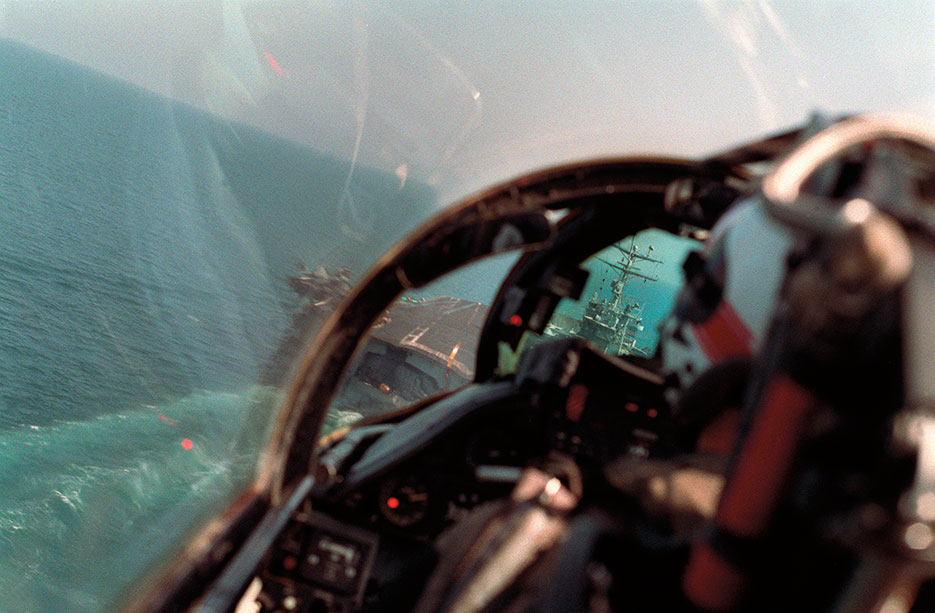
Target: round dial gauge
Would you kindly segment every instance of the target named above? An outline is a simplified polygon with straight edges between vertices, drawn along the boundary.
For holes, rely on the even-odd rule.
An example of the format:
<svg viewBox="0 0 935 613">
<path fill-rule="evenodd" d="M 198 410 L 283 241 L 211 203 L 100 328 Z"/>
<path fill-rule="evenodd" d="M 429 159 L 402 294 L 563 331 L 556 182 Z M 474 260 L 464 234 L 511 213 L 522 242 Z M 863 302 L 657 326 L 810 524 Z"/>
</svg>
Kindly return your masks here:
<svg viewBox="0 0 935 613">
<path fill-rule="evenodd" d="M 426 483 L 415 475 L 407 475 L 403 476 L 391 477 L 381 485 L 378 495 L 378 504 L 381 515 L 393 525 L 404 528 L 412 526 L 425 519 L 429 511 L 430 497 Z"/>
</svg>

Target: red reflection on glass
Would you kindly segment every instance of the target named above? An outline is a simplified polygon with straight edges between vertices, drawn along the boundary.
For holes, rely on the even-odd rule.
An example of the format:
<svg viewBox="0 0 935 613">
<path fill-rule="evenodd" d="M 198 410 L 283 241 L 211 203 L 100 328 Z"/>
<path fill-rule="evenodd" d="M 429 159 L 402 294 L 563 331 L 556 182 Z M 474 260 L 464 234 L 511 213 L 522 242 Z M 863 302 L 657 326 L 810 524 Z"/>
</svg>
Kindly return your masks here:
<svg viewBox="0 0 935 613">
<path fill-rule="evenodd" d="M 285 76 L 285 71 L 278 63 L 272 55 L 272 54 L 268 52 L 264 52 L 263 54 L 268 63 L 277 75 L 281 76 Z"/>
</svg>

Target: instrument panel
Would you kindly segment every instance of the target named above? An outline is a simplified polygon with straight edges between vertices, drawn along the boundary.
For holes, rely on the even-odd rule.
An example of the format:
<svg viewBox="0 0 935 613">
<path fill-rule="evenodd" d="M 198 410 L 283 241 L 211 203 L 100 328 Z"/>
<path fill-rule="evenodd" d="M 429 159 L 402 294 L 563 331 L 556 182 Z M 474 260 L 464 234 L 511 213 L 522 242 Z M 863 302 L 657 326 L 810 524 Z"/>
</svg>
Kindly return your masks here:
<svg viewBox="0 0 935 613">
<path fill-rule="evenodd" d="M 315 507 L 350 522 L 378 530 L 390 530 L 401 535 L 417 538 L 428 538 L 440 531 L 444 524 L 452 503 L 466 500 L 464 484 L 460 487 L 425 469 L 412 467 L 397 470 L 344 494 L 336 500 L 316 500 Z"/>
<path fill-rule="evenodd" d="M 312 495 L 293 516 L 273 547 L 260 575 L 263 582 L 264 611 L 301 611 L 344 612 L 371 608 L 374 602 L 393 602 L 392 610 L 408 597 L 412 598 L 420 592 L 421 584 L 415 584 L 428 575 L 434 562 L 433 539 L 447 526 L 456 521 L 482 500 L 508 495 L 513 482 L 487 483 L 477 479 L 478 467 L 491 468 L 478 462 L 503 459 L 502 438 L 474 435 L 449 440 L 443 448 L 427 450 L 420 455 L 350 489 L 336 494 L 327 490 Z M 408 585 L 408 575 L 414 588 L 403 596 L 390 595 L 391 586 Z M 510 460 L 524 461 L 525 453 L 507 452 Z"/>
<path fill-rule="evenodd" d="M 662 408 L 654 402 L 661 383 L 580 345 L 567 343 L 537 347 L 543 354 L 537 364 L 561 364 L 569 351 L 581 353 L 581 372 L 572 377 L 567 390 L 555 387 L 550 376 L 538 381 L 539 370 L 529 370 L 520 386 L 505 381 L 454 393 L 397 425 L 368 426 L 322 452 L 322 463 L 329 462 L 332 470 L 324 471 L 301 510 L 297 511 L 273 548 L 261 573 L 267 610 L 340 612 L 357 610 L 406 611 L 413 606 L 435 564 L 434 539 L 448 526 L 456 523 L 482 502 L 507 497 L 526 466 L 546 461 L 550 452 L 599 465 L 622 454 L 646 458 L 654 445 Z M 625 379 L 624 390 L 607 388 L 606 381 Z"/>
<path fill-rule="evenodd" d="M 375 558 L 379 541 L 377 533 L 338 521 L 320 512 L 305 511 L 296 514 L 280 537 L 263 577 L 270 610 L 290 610 L 347 612 L 359 609 Z"/>
</svg>

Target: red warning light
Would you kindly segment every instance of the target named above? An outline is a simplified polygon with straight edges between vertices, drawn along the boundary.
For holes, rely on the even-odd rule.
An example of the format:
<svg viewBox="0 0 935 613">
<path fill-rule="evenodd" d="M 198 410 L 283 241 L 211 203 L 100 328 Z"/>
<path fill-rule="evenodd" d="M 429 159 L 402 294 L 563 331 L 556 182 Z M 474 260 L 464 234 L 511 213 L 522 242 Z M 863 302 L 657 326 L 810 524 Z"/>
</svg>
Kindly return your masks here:
<svg viewBox="0 0 935 613">
<path fill-rule="evenodd" d="M 386 506 L 390 509 L 396 509 L 400 506 L 400 502 L 398 498 L 394 497 L 391 497 L 386 500 Z"/>
<path fill-rule="evenodd" d="M 297 559 L 292 556 L 287 556 L 282 560 L 282 565 L 285 570 L 294 570 L 297 566 Z"/>
<path fill-rule="evenodd" d="M 657 417 L 658 413 L 656 409 L 650 409 L 647 411 L 647 415 L 651 418 L 653 418 Z"/>
<path fill-rule="evenodd" d="M 626 411 L 633 413 L 637 412 L 639 410 L 639 406 L 636 403 L 632 402 L 628 402 L 624 405 Z"/>
<path fill-rule="evenodd" d="M 191 450 L 194 446 L 192 441 L 190 439 L 186 438 L 182 440 L 181 444 L 184 450 Z"/>
<path fill-rule="evenodd" d="M 518 327 L 523 324 L 523 320 L 521 316 L 517 314 L 513 314 L 509 319 L 508 322 L 510 326 Z"/>
</svg>

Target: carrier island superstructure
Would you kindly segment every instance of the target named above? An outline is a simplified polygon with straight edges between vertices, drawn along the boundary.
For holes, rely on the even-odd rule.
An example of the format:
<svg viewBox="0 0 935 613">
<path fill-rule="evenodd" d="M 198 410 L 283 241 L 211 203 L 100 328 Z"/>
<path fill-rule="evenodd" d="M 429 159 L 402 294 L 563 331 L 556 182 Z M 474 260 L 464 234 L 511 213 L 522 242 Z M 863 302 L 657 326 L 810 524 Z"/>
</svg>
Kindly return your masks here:
<svg viewBox="0 0 935 613">
<path fill-rule="evenodd" d="M 589 341 L 605 352 L 616 355 L 645 355 L 646 351 L 639 345 L 640 334 L 643 330 L 643 304 L 624 292 L 631 281 L 656 282 L 658 278 L 642 272 L 640 268 L 641 264 L 661 264 L 662 260 L 653 257 L 653 246 L 648 246 L 644 254 L 631 238 L 626 248 L 616 244 L 611 249 L 616 251 L 616 260 L 609 260 L 599 255 L 594 258 L 616 271 L 617 275 L 610 283 L 611 299 L 603 297 L 596 290 L 585 305 L 583 315 L 568 329 L 554 326 L 547 330 L 547 334 L 573 335 Z"/>
</svg>

